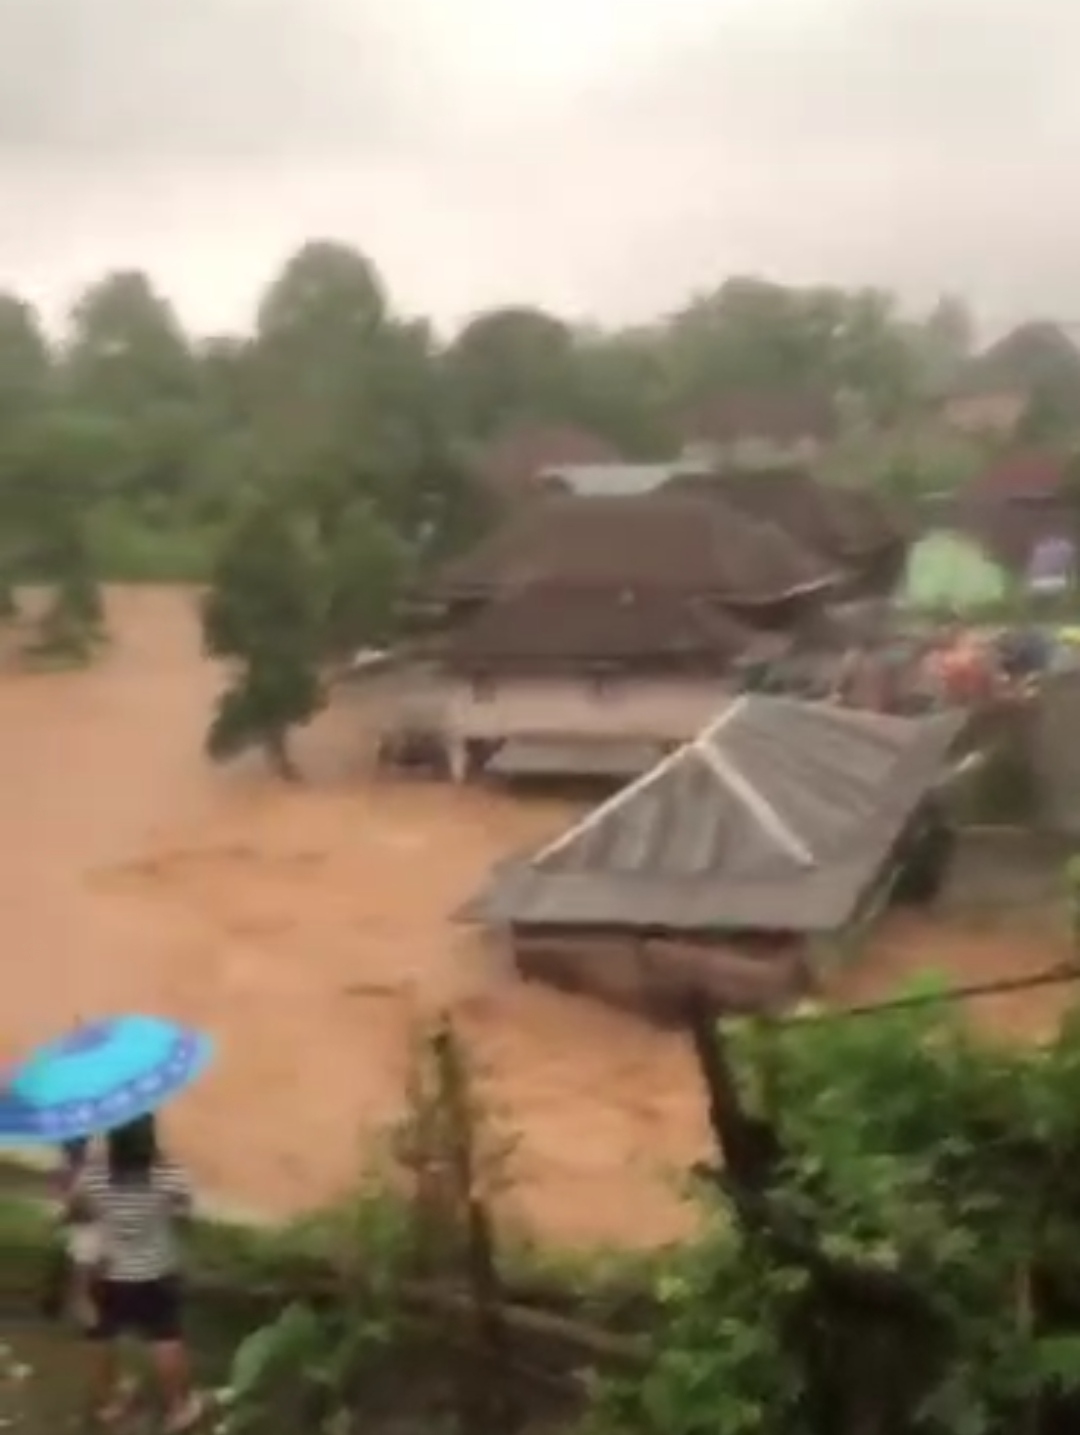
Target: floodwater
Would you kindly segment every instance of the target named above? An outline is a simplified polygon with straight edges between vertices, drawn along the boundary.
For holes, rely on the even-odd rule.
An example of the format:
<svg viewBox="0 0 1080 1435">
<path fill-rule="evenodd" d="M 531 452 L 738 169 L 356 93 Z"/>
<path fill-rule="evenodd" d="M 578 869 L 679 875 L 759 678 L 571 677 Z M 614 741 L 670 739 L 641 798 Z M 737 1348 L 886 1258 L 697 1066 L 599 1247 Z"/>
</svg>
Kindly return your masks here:
<svg viewBox="0 0 1080 1435">
<path fill-rule="evenodd" d="M 496 859 L 561 829 L 571 811 L 563 804 L 371 775 L 365 758 L 363 705 L 350 697 L 303 734 L 297 751 L 309 781 L 294 788 L 271 779 L 256 760 L 221 771 L 204 761 L 200 745 L 219 676 L 200 656 L 192 596 L 173 589 L 129 589 L 109 594 L 113 647 L 92 670 L 63 674 L 0 674 L 0 935 L 6 968 L 0 1019 L 0 1060 L 15 1056 L 71 1019 L 120 1008 L 156 1010 L 205 1025 L 221 1045 L 215 1069 L 169 1113 L 169 1140 L 207 1190 L 269 1215 L 293 1213 L 343 1189 L 360 1169 L 364 1143 L 399 1111 L 409 1038 L 418 1016 L 446 1003 L 456 1012 L 489 1076 L 494 1099 L 519 1138 L 516 1197 L 527 1219 L 562 1241 L 651 1243 L 677 1234 L 687 1217 L 674 1189 L 677 1173 L 707 1152 L 708 1136 L 692 1062 L 682 1040 L 586 1001 L 520 984 L 474 932 L 449 920 Z M 920 966 L 951 968 L 965 978 L 1041 967 L 1056 956 L 1053 939 L 952 931 L 910 920 L 892 923 L 876 954 L 838 983 L 841 997 L 874 998 Z M 998 1004 L 993 1019 L 1026 1035 L 1055 1020 L 1060 992 Z"/>
</svg>

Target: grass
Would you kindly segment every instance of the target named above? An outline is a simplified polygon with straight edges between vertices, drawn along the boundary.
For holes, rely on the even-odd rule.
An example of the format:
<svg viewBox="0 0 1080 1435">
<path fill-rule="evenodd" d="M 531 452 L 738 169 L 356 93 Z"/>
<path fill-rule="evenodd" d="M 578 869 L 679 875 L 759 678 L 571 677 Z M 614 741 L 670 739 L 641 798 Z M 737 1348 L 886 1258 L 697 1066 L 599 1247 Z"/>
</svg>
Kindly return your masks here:
<svg viewBox="0 0 1080 1435">
<path fill-rule="evenodd" d="M 409 1211 L 394 1194 L 369 1182 L 343 1201 L 277 1226 L 260 1226 L 214 1217 L 195 1220 L 188 1236 L 188 1262 L 194 1277 L 243 1286 L 265 1286 L 342 1270 L 352 1256 L 361 1255 L 366 1270 L 391 1277 L 409 1251 Z M 557 1288 L 576 1293 L 647 1288 L 661 1254 L 604 1247 L 573 1250 L 549 1245 L 524 1232 L 511 1231 L 501 1241 L 501 1267 L 507 1283 Z M 37 1269 L 55 1236 L 54 1220 L 42 1193 L 42 1173 L 0 1161 L 0 1297 L 20 1272 Z"/>
<path fill-rule="evenodd" d="M 209 1390 L 232 1384 L 233 1358 L 242 1341 L 289 1303 L 291 1289 L 302 1298 L 316 1280 L 325 1289 L 331 1279 L 341 1281 L 343 1300 L 339 1313 L 359 1331 L 385 1319 L 379 1312 L 400 1309 L 397 1292 L 414 1249 L 409 1209 L 386 1187 L 368 1181 L 348 1201 L 280 1227 L 254 1227 L 213 1220 L 196 1221 L 190 1233 L 187 1263 L 191 1294 L 189 1327 L 201 1385 Z M 69 1328 L 47 1324 L 38 1314 L 48 1255 L 57 1236 L 53 1216 L 41 1193 L 41 1176 L 0 1164 L 0 1430 L 15 1429 L 22 1435 L 55 1435 L 84 1425 L 87 1375 L 83 1345 Z M 515 1300 L 530 1292 L 530 1301 L 617 1329 L 638 1319 L 642 1298 L 651 1291 L 657 1258 L 609 1249 L 579 1253 L 553 1249 L 521 1235 L 503 1240 L 500 1270 Z M 395 1361 L 413 1359 L 408 1347 L 387 1347 L 370 1372 L 395 1392 L 401 1385 Z M 364 1297 L 356 1306 L 358 1288 L 350 1289 L 350 1271 L 362 1278 Z M 138 1435 L 149 1434 L 151 1415 L 139 1416 Z M 406 1407 L 410 1399 L 407 1381 L 399 1393 Z M 399 1395 L 391 1395 L 392 1418 Z"/>
<path fill-rule="evenodd" d="M 209 578 L 220 535 L 215 526 L 170 515 L 167 520 L 151 521 L 117 505 L 102 505 L 88 518 L 88 536 L 95 570 L 105 581 L 135 583 L 203 583 Z"/>
</svg>

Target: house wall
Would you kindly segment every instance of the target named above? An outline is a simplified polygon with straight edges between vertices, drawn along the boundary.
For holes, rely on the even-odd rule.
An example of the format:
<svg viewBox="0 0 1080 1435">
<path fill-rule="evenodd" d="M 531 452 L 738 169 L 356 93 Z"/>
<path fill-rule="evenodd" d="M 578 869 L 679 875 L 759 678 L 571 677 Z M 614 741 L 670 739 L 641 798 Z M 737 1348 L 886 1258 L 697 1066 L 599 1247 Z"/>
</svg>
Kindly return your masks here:
<svg viewBox="0 0 1080 1435">
<path fill-rule="evenodd" d="M 605 737 L 636 738 L 675 742 L 688 740 L 725 705 L 733 691 L 720 680 L 702 679 L 613 677 L 600 683 L 583 677 L 522 677 L 475 682 L 447 678 L 440 706 L 448 738 L 459 741 L 494 740 L 515 736 Z"/>
<path fill-rule="evenodd" d="M 1028 406 L 1028 396 L 1021 391 L 1002 391 L 995 393 L 957 395 L 947 400 L 944 410 L 945 421 L 958 432 L 973 435 L 1006 435 L 1015 432 Z"/>
<path fill-rule="evenodd" d="M 779 939 L 774 949 L 749 956 L 729 944 L 710 945 L 668 938 L 647 938 L 626 934 L 548 934 L 518 931 L 511 936 L 513 960 L 522 978 L 543 981 L 564 990 L 591 996 L 606 1003 L 663 1022 L 680 1020 L 686 997 L 692 993 L 706 998 L 719 1009 L 738 1011 L 778 1010 L 795 1000 L 809 988 L 808 970 L 800 942 Z"/>
<path fill-rule="evenodd" d="M 759 468 L 765 469 L 808 465 L 817 460 L 825 450 L 824 441 L 810 434 L 784 440 L 769 437 L 747 434 L 726 442 L 693 442 L 685 445 L 681 454 L 681 461 L 709 467 L 749 469 Z"/>
</svg>

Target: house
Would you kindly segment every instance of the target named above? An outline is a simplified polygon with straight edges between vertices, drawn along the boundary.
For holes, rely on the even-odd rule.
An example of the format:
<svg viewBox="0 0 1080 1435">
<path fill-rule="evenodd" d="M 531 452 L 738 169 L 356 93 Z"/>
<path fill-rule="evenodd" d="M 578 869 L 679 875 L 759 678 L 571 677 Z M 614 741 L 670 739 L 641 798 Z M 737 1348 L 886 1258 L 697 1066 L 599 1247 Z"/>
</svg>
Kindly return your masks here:
<svg viewBox="0 0 1080 1435">
<path fill-rule="evenodd" d="M 783 531 L 708 497 L 657 493 L 634 498 L 548 498 L 516 513 L 470 554 L 446 567 L 426 596 L 440 612 L 426 651 L 440 662 L 446 681 L 446 730 L 452 769 L 460 777 L 504 741 L 603 738 L 671 744 L 690 737 L 731 690 L 739 663 L 765 661 L 788 643 L 788 629 L 828 600 L 837 575 L 821 558 L 800 548 Z"/>
<path fill-rule="evenodd" d="M 1015 435 L 1036 404 L 1049 405 L 1059 416 L 1075 410 L 1080 418 L 1080 352 L 1058 324 L 1040 321 L 1022 324 L 970 361 L 965 367 L 944 404 L 944 420 L 958 432 L 977 437 L 1009 438 Z"/>
<path fill-rule="evenodd" d="M 718 395 L 693 409 L 683 420 L 681 458 L 687 463 L 719 468 L 760 469 L 813 464 L 833 445 L 839 433 L 839 414 L 833 397 L 825 391 L 744 391 Z"/>
<path fill-rule="evenodd" d="M 672 492 L 690 492 L 716 497 L 751 517 L 778 525 L 797 545 L 814 552 L 841 573 L 843 596 L 858 597 L 889 594 L 902 573 L 909 537 L 906 528 L 880 495 L 869 489 L 823 483 L 804 467 L 790 465 L 757 469 L 731 468 L 709 474 L 683 472 L 669 480 L 668 487 Z"/>
<path fill-rule="evenodd" d="M 662 590 L 565 588 L 538 583 L 493 599 L 474 619 L 446 635 L 437 649 L 446 677 L 447 729 L 458 768 L 519 777 L 632 777 L 698 729 L 740 681 L 747 665 L 773 663 L 791 647 L 786 634 L 756 631 L 703 596 Z"/>
<path fill-rule="evenodd" d="M 795 1000 L 814 984 L 812 943 L 840 933 L 883 901 L 929 822 L 927 799 L 944 774 L 964 721 L 961 717 L 901 718 L 779 698 L 739 696 L 727 702 L 701 733 L 531 856 L 502 865 L 459 916 L 507 934 L 518 973 L 664 1018 L 677 1013 L 691 990 L 730 1010 L 773 1010 Z"/>
<path fill-rule="evenodd" d="M 1052 449 L 1019 449 L 991 463 L 958 493 L 953 508 L 953 522 L 979 541 L 998 562 L 1015 575 L 1026 573 L 1039 549 L 1048 542 L 1066 539 L 1075 542 L 1080 515 L 1078 511 L 1075 483 L 1076 460 L 1073 455 Z"/>
</svg>

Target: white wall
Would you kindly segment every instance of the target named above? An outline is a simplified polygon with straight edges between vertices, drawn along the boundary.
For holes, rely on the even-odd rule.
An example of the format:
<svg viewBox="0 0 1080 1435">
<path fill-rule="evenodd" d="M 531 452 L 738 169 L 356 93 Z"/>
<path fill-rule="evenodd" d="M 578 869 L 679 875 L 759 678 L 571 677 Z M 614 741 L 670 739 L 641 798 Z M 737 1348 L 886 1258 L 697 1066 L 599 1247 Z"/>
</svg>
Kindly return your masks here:
<svg viewBox="0 0 1080 1435">
<path fill-rule="evenodd" d="M 720 680 L 656 679 L 615 679 L 599 691 L 594 683 L 567 678 L 526 678 L 501 681 L 478 691 L 470 683 L 447 681 L 443 710 L 448 737 L 464 740 L 546 735 L 561 736 L 630 737 L 677 741 L 689 739 L 721 709 L 732 693 Z"/>
</svg>

